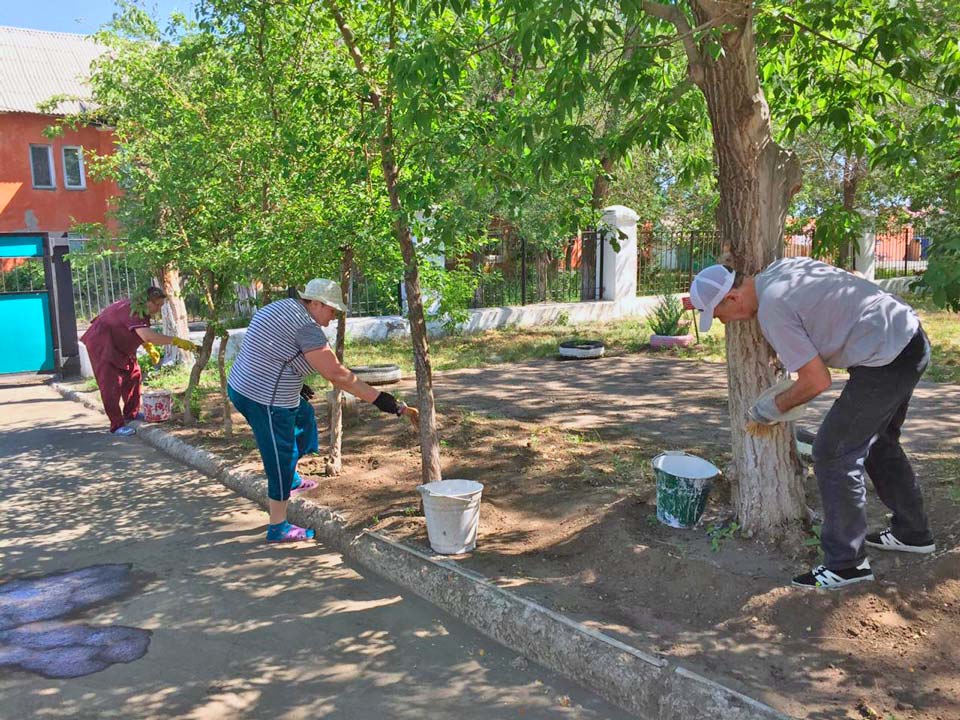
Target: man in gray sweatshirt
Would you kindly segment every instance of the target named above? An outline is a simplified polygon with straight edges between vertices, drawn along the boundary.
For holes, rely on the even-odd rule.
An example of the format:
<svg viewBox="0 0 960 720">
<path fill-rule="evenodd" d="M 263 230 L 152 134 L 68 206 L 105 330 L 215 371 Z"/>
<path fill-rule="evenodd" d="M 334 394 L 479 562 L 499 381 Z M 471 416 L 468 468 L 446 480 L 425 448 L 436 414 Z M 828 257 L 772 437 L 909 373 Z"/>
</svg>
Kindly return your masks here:
<svg viewBox="0 0 960 720">
<path fill-rule="evenodd" d="M 824 519 L 820 536 L 825 563 L 793 579 L 795 587 L 833 589 L 874 578 L 864 548 L 927 554 L 935 549 L 916 476 L 900 444 L 900 434 L 913 390 L 929 363 L 930 345 L 912 308 L 869 281 L 832 266 L 807 258 L 786 258 L 774 262 L 756 276 L 745 277 L 722 265 L 709 266 L 696 275 L 690 288 L 691 302 L 701 313 L 700 330 L 708 330 L 714 317 L 723 323 L 757 318 L 762 332 L 788 372 L 797 374 L 797 381 L 782 394 L 760 400 L 749 410 L 749 419 L 766 425 L 781 422 L 785 413 L 819 395 L 831 386 L 830 367 L 849 370 L 849 381 L 823 421 L 813 446 L 814 469 L 822 498 Z M 868 473 L 882 502 L 893 512 L 891 526 L 879 533 L 867 534 L 864 470 Z"/>
</svg>

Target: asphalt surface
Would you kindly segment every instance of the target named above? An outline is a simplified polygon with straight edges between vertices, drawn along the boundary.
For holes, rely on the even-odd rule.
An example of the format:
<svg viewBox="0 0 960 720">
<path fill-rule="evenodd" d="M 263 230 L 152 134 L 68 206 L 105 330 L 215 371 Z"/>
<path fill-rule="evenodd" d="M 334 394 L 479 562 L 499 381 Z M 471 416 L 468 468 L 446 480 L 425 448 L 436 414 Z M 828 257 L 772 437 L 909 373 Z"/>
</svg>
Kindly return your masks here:
<svg viewBox="0 0 960 720">
<path fill-rule="evenodd" d="M 105 417 L 66 400 L 45 385 L 6 380 L 0 388 L 0 718 L 457 718 L 625 718 L 629 716 L 587 691 L 518 656 L 399 587 L 345 563 L 340 555 L 319 545 L 269 546 L 263 542 L 266 516 L 258 507 L 134 438 L 117 438 L 106 432 Z M 76 677 L 44 677 L 43 673 L 77 673 Z"/>
</svg>

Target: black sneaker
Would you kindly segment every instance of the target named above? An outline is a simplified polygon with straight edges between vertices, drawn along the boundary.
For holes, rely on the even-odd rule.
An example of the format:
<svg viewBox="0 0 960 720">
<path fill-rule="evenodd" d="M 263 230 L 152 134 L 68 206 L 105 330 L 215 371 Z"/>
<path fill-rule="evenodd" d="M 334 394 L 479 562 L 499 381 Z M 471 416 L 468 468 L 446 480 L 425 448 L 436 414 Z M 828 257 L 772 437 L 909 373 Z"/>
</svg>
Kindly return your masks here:
<svg viewBox="0 0 960 720">
<path fill-rule="evenodd" d="M 932 542 L 924 544 L 911 544 L 905 543 L 896 538 L 889 528 L 879 533 L 867 534 L 865 541 L 866 545 L 882 550 L 924 554 L 933 553 L 936 549 L 936 545 Z"/>
<path fill-rule="evenodd" d="M 870 567 L 869 560 L 865 558 L 857 567 L 843 570 L 829 570 L 823 565 L 818 566 L 809 572 L 795 577 L 792 582 L 792 586 L 807 589 L 838 589 L 847 585 L 865 581 L 874 581 L 874 576 Z"/>
</svg>

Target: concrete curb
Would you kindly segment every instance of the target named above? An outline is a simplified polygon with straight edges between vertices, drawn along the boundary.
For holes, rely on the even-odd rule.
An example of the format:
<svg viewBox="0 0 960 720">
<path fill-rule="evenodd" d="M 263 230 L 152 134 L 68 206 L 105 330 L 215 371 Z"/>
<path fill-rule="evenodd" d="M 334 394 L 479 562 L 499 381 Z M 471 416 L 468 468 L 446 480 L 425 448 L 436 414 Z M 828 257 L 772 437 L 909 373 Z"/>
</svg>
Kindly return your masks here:
<svg viewBox="0 0 960 720">
<path fill-rule="evenodd" d="M 748 696 L 665 659 L 651 655 L 495 585 L 491 580 L 460 567 L 457 563 L 424 553 L 368 529 L 355 536 L 347 530 L 344 518 L 336 512 L 299 497 L 290 501 L 289 516 L 297 524 L 315 529 L 320 540 L 349 559 L 410 590 L 511 649 L 587 687 L 608 700 L 646 720 L 789 720 L 788 716 Z M 162 451 L 221 482 L 235 492 L 266 508 L 266 481 L 263 476 L 231 470 L 228 462 L 212 453 L 194 447 L 155 426 L 139 424 L 136 435 Z M 102 413 L 99 404 L 54 381 L 49 384 L 65 397 Z"/>
</svg>

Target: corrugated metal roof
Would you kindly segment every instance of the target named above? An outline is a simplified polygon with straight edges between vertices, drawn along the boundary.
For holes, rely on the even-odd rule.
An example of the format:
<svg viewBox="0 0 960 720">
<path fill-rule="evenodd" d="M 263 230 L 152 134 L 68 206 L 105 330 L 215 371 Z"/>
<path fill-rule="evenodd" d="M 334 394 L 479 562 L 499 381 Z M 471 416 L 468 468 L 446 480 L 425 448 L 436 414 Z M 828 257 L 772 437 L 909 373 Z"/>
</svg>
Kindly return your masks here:
<svg viewBox="0 0 960 720">
<path fill-rule="evenodd" d="M 39 113 L 38 104 L 58 95 L 68 95 L 88 99 L 89 91 L 83 82 L 88 75 L 91 62 L 106 50 L 88 37 L 73 34 L 0 26 L 0 111 Z M 72 113 L 84 108 L 85 102 L 63 102 L 57 107 L 56 114 Z"/>
</svg>

